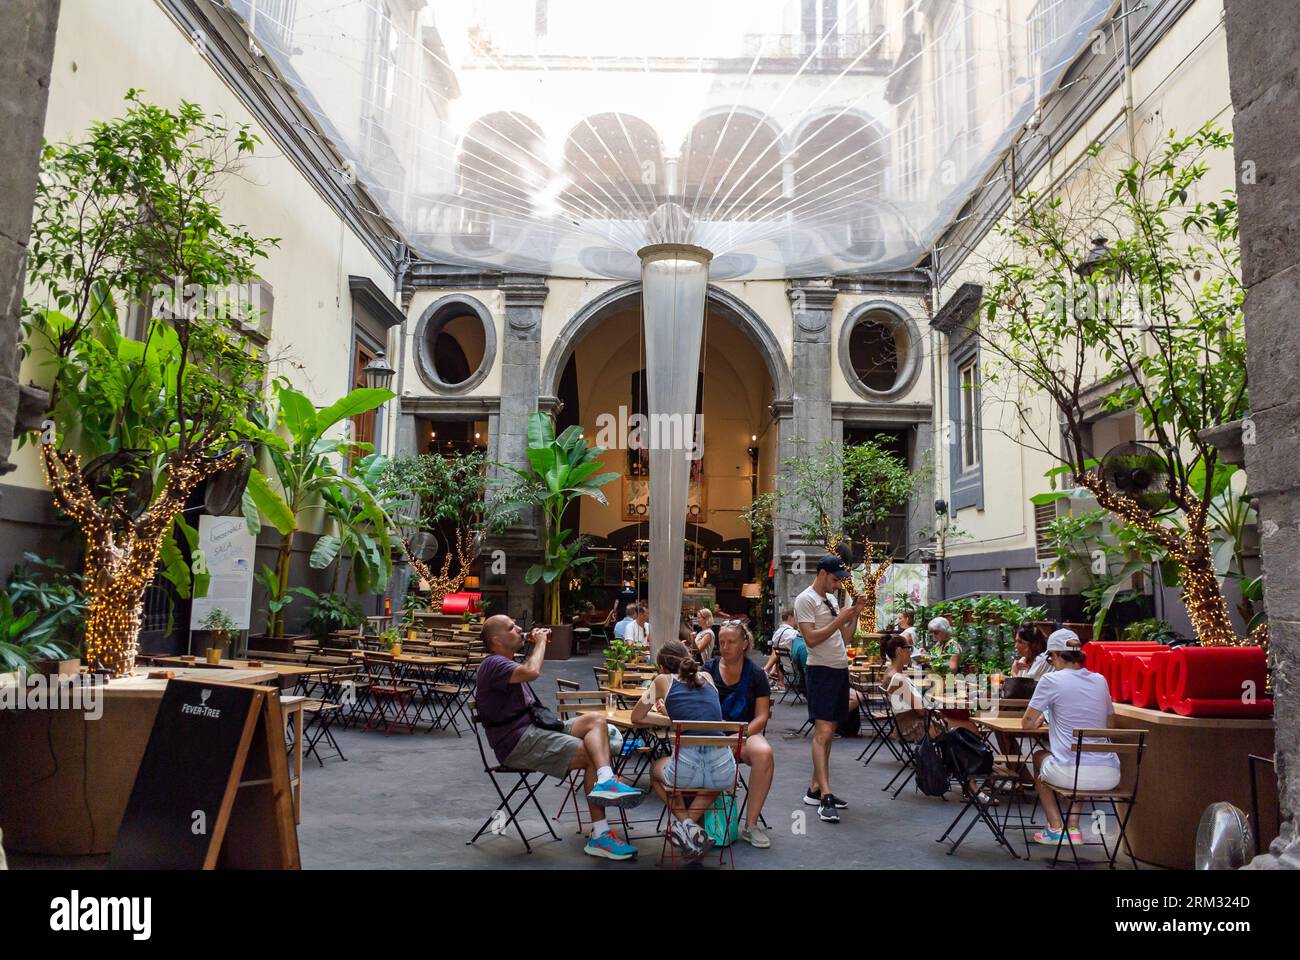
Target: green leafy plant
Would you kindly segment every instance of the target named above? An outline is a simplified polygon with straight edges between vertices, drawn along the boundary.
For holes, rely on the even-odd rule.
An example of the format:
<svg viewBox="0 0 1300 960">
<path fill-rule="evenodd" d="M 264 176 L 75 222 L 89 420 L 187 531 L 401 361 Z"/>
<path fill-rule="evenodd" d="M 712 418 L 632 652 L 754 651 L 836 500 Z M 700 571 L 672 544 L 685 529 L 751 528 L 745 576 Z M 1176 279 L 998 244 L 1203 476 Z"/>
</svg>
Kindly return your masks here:
<svg viewBox="0 0 1300 960">
<path fill-rule="evenodd" d="M 380 633 L 377 638 L 379 642 L 384 649 L 391 652 L 402 643 L 402 637 L 399 631 L 393 627 Z"/>
<path fill-rule="evenodd" d="M 361 624 L 363 617 L 360 608 L 345 595 L 337 592 L 317 593 L 300 587 L 300 595 L 304 597 L 308 604 L 303 627 L 313 638 L 324 639 L 336 633 L 354 630 Z"/>
<path fill-rule="evenodd" d="M 82 575 L 68 569 L 57 560 L 43 558 L 27 551 L 22 561 L 14 566 L 5 584 L 5 593 L 11 602 L 14 615 L 21 616 L 34 611 L 38 619 L 26 630 L 26 642 L 41 644 L 53 643 L 66 652 L 78 649 L 86 605 Z"/>
<path fill-rule="evenodd" d="M 564 576 L 573 568 L 592 562 L 594 558 L 581 555 L 585 541 L 563 526 L 563 516 L 569 505 L 581 497 L 588 496 L 603 504 L 608 502 L 600 488 L 621 476 L 613 472 L 599 473 L 605 448 L 587 445 L 579 425 L 570 426 L 557 437 L 550 416 L 541 412 L 530 415 L 527 452 L 531 471 L 510 468 L 525 481 L 535 485 L 544 518 L 544 551 L 542 563 L 532 565 L 524 576 L 528 584 L 544 583 L 545 592 L 543 610 L 545 623 L 559 624 L 561 615 L 560 595 Z"/>
<path fill-rule="evenodd" d="M 1167 643 L 1176 636 L 1174 629 L 1168 621 L 1157 618 L 1147 618 L 1130 623 L 1124 631 L 1124 639 L 1130 641 Z"/>
<path fill-rule="evenodd" d="M 20 443 L 38 443 L 56 506 L 75 521 L 85 537 L 86 656 L 92 665 L 121 675 L 133 669 L 144 590 L 154 577 L 161 551 L 190 495 L 206 478 L 237 465 L 249 435 L 247 412 L 258 403 L 264 376 L 264 360 L 241 331 L 257 318 L 252 299 L 217 294 L 254 283 L 257 263 L 277 241 L 257 237 L 224 219 L 217 204 L 224 182 L 254 150 L 257 139 L 248 126 L 233 127 L 188 101 L 171 110 L 147 103 L 133 90 L 128 93 L 126 116 L 94 124 L 82 139 L 43 147 L 27 261 L 27 296 L 22 304 L 23 352 L 38 360 L 49 389 L 50 429 L 20 438 Z M 138 341 L 122 334 L 121 310 L 131 306 L 145 315 Z"/>
<path fill-rule="evenodd" d="M 210 633 L 214 642 L 214 646 L 229 645 L 237 631 L 234 620 L 226 610 L 219 607 L 215 607 L 207 613 L 199 623 L 199 628 Z"/>
<path fill-rule="evenodd" d="M 605 667 L 610 674 L 636 659 L 638 653 L 637 649 L 622 639 L 612 637 L 604 649 Z"/>
<path fill-rule="evenodd" d="M 380 567 L 386 577 L 391 571 L 390 522 L 372 492 L 342 464 L 350 452 L 368 445 L 325 435 L 340 422 L 374 409 L 395 396 L 391 391 L 360 387 L 318 412 L 308 397 L 280 380 L 274 386 L 278 402 L 276 422 L 288 435 L 288 440 L 266 427 L 262 435 L 273 469 L 274 480 L 255 468 L 250 475 L 243 503 L 244 514 L 251 533 L 259 532 L 263 515 L 282 536 L 274 568 L 275 586 L 259 575 L 259 580 L 268 591 L 268 636 L 284 636 L 285 608 L 293 599 L 288 584 L 294 540 L 308 512 L 324 512 L 323 498 L 346 488 L 354 499 L 352 517 L 367 524 L 375 542 Z"/>
<path fill-rule="evenodd" d="M 47 637 L 41 640 L 39 630 L 35 630 L 40 620 L 40 611 L 32 610 L 19 614 L 14 611 L 12 602 L 7 595 L 0 595 L 0 666 L 6 671 L 26 671 L 39 659 L 61 659 L 66 655 L 63 647 Z"/>
<path fill-rule="evenodd" d="M 393 458 L 386 466 L 378 482 L 378 490 L 395 502 L 389 511 L 396 521 L 398 538 L 412 568 L 431 588 L 425 608 L 440 609 L 443 596 L 461 588 L 486 537 L 502 532 L 519 517 L 520 510 L 537 502 L 535 482 L 502 483 L 490 477 L 501 468 L 479 452 L 445 456 L 438 454 Z M 441 568 L 436 572 L 433 566 L 439 554 L 442 558 Z"/>
</svg>

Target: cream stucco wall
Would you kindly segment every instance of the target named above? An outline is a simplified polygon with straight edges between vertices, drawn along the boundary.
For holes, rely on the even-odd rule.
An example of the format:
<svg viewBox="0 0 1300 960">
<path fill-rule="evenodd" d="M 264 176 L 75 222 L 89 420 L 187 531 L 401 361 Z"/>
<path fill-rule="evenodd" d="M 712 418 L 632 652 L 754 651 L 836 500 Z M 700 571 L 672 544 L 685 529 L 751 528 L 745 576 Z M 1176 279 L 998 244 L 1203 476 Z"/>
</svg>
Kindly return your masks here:
<svg viewBox="0 0 1300 960">
<path fill-rule="evenodd" d="M 369 276 L 385 294 L 392 294 L 394 279 L 265 132 L 254 123 L 253 130 L 263 141 L 240 175 L 227 180 L 221 205 L 223 215 L 260 236 L 278 237 L 280 242 L 260 271 L 275 293 L 270 355 L 279 359 L 272 372 L 287 377 L 320 404 L 331 402 L 351 388 L 352 312 L 348 275 Z M 46 138 L 54 141 L 81 137 L 92 122 L 124 114 L 126 90 L 137 87 L 152 102 L 172 107 L 183 98 L 226 116 L 228 124 L 253 123 L 253 117 L 195 46 L 153 0 L 64 0 L 60 13 L 45 131 Z M 44 487 L 36 456 L 28 447 L 14 457 L 19 469 L 4 481 L 30 487 Z M 40 381 L 41 372 L 31 360 L 22 369 L 22 378 Z"/>
</svg>

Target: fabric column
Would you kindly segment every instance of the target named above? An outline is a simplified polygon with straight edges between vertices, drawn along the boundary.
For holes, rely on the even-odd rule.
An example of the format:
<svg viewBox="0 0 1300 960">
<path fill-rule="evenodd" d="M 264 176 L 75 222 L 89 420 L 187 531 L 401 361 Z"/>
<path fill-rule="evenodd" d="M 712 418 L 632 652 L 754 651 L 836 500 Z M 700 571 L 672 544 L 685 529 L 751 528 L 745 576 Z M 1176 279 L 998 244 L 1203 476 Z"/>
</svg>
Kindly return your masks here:
<svg viewBox="0 0 1300 960">
<path fill-rule="evenodd" d="M 686 518 L 691 465 L 697 441 L 695 414 L 710 252 L 687 244 L 656 244 L 641 249 L 643 318 L 645 331 L 648 420 L 642 439 L 649 450 L 649 594 L 652 651 L 657 651 L 665 641 L 676 638 L 681 614 Z"/>
</svg>

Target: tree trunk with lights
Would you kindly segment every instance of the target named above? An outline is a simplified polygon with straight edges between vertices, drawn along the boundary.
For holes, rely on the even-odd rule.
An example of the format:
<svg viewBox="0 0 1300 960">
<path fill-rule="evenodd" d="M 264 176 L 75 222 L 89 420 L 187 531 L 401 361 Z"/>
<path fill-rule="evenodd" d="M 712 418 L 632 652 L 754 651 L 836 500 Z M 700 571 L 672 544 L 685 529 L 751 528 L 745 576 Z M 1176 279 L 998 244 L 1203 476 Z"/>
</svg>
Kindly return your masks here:
<svg viewBox="0 0 1300 960">
<path fill-rule="evenodd" d="M 58 451 L 48 444 L 42 446 L 44 466 L 56 505 L 77 523 L 86 540 L 85 583 L 88 599 L 84 647 L 85 657 L 91 668 L 109 670 L 114 678 L 129 675 L 134 668 L 141 625 L 144 592 L 154 578 L 163 541 L 193 490 L 207 477 L 237 464 L 238 455 L 212 460 L 174 453 L 167 462 L 165 487 L 139 518 L 112 517 L 112 506 L 102 506 L 85 478 L 80 459 L 75 453 Z"/>
<path fill-rule="evenodd" d="M 1228 607 L 1215 572 L 1212 552 L 1206 528 L 1204 505 L 1195 500 L 1188 502 L 1186 531 L 1182 535 L 1161 523 L 1127 497 L 1115 494 L 1098 474 L 1088 473 L 1080 478 L 1080 483 L 1092 493 L 1100 506 L 1118 516 L 1131 526 L 1151 535 L 1179 565 L 1182 599 L 1199 642 L 1204 646 L 1233 646 L 1241 644 L 1230 619 Z"/>
<path fill-rule="evenodd" d="M 430 611 L 440 612 L 443 601 L 447 594 L 459 591 L 469 573 L 474 554 L 474 533 L 458 528 L 454 538 L 454 555 L 451 549 L 445 554 L 440 572 L 436 575 L 426 562 L 418 558 L 412 550 L 410 540 L 404 536 L 401 540 L 408 562 L 420 578 L 430 585 Z M 453 558 L 456 562 L 456 573 L 450 571 Z"/>
<path fill-rule="evenodd" d="M 878 569 L 872 572 L 873 548 L 869 541 L 865 543 L 863 588 L 859 592 L 854 585 L 851 576 L 843 581 L 845 590 L 851 598 L 856 598 L 859 594 L 866 597 L 868 603 L 857 621 L 856 630 L 865 633 L 875 633 L 877 629 L 877 602 L 879 585 L 885 574 L 892 565 L 894 559 L 887 557 L 881 560 Z M 823 517 L 824 544 L 827 553 L 838 555 L 839 548 L 845 539 L 842 534 L 831 529 L 828 518 Z"/>
</svg>

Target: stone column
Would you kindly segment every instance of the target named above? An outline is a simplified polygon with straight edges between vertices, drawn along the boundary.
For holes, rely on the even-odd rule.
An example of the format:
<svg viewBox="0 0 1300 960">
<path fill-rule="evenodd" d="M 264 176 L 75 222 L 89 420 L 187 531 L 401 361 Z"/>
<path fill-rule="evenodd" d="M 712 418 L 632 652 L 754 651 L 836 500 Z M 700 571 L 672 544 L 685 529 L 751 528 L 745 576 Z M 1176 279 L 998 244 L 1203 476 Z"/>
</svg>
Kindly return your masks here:
<svg viewBox="0 0 1300 960">
<path fill-rule="evenodd" d="M 496 424 L 495 457 L 500 464 L 527 469 L 527 429 L 529 416 L 537 410 L 540 387 L 541 348 L 540 343 L 542 311 L 548 290 L 542 277 L 529 275 L 506 275 L 502 287 L 505 314 L 500 403 Z M 497 548 L 505 552 L 507 600 L 507 612 L 516 617 L 530 618 L 536 615 L 536 588 L 523 582 L 527 567 L 539 560 L 541 553 L 539 515 L 532 513 L 520 517 L 514 526 L 488 544 L 486 554 Z"/>
<path fill-rule="evenodd" d="M 778 411 L 780 460 L 814 453 L 820 444 L 836 439 L 831 404 L 832 348 L 831 311 L 838 292 L 829 279 L 790 281 L 788 293 L 792 305 L 793 325 L 792 364 L 793 395 L 788 414 Z M 824 544 L 818 539 L 809 540 L 796 529 L 786 529 L 778 539 L 780 553 L 777 582 L 778 604 L 787 604 L 812 581 L 817 561 L 824 552 Z M 791 508 L 789 527 L 793 528 L 804 516 Z"/>
<path fill-rule="evenodd" d="M 1251 414 L 1244 424 L 1243 437 L 1250 490 L 1259 500 L 1259 522 L 1274 685 L 1276 758 L 1282 831 L 1267 853 L 1250 864 L 1258 868 L 1300 868 L 1300 492 L 1300 373 L 1294 361 L 1295 305 L 1300 299 L 1300 250 L 1295 225 L 1300 216 L 1300 156 L 1294 148 L 1300 136 L 1300 26 L 1293 0 L 1226 0 L 1225 8 L 1231 89 L 1234 111 L 1235 153 L 1240 210 L 1243 281 L 1248 291 L 1245 310 Z"/>
<path fill-rule="evenodd" d="M 921 484 L 909 501 L 907 513 L 907 549 L 909 553 L 924 545 L 930 539 L 921 533 L 932 533 L 934 528 L 933 488 L 932 481 Z M 931 420 L 915 422 L 911 455 L 911 468 L 915 473 L 928 467 L 933 471 L 935 458 L 933 425 Z M 909 562 L 920 562 L 914 555 Z"/>
<path fill-rule="evenodd" d="M 6 134 L 0 141 L 0 477 L 14 469 L 9 461 L 21 391 L 18 381 L 21 300 L 25 283 L 25 261 L 43 133 L 60 0 L 9 0 L 0 14 L 0 27 L 5 36 L 11 64 L 0 75 L 0 127 Z"/>
</svg>

